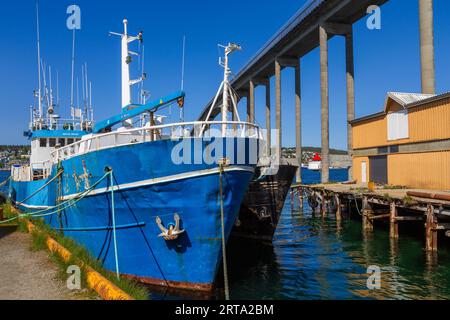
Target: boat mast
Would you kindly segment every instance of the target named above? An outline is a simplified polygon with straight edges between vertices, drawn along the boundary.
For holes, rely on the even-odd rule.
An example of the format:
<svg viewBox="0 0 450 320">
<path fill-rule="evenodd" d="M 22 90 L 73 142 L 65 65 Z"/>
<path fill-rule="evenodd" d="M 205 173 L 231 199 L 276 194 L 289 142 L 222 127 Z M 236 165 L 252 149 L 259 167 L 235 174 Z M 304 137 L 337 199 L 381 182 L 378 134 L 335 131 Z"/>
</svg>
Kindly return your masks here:
<svg viewBox="0 0 450 320">
<path fill-rule="evenodd" d="M 40 124 L 40 128 L 42 125 L 42 117 L 43 113 L 42 106 L 41 85 L 41 64 L 40 43 L 40 36 L 39 15 L 39 3 L 40 2 L 36 1 L 36 16 L 37 36 L 37 55 L 38 65 L 37 63 L 38 69 L 38 109 Z"/>
<path fill-rule="evenodd" d="M 135 84 L 139 83 L 145 80 L 145 73 L 143 73 L 140 79 L 136 80 L 130 80 L 130 65 L 132 61 L 131 55 L 140 55 L 136 53 L 129 50 L 129 44 L 137 40 L 139 40 L 142 44 L 143 40 L 142 35 L 144 34 L 141 32 L 136 36 L 132 36 L 128 35 L 128 20 L 124 18 L 123 22 L 124 26 L 124 34 L 110 32 L 110 35 L 116 35 L 121 37 L 121 59 L 122 81 L 122 111 L 126 108 L 132 103 L 131 98 L 131 87 Z M 132 119 L 124 121 L 124 125 L 130 127 L 132 126 Z"/>
</svg>

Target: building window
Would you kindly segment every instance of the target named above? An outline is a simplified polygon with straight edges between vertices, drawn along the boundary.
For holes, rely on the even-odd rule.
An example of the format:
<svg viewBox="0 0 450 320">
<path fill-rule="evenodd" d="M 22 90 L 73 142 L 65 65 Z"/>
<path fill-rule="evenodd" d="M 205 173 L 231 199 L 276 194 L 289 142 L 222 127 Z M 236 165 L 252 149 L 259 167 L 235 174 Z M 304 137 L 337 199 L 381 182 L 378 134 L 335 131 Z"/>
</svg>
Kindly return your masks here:
<svg viewBox="0 0 450 320">
<path fill-rule="evenodd" d="M 68 146 L 69 145 L 73 143 L 74 141 L 74 139 L 72 138 L 68 138 L 67 141 Z"/>
<path fill-rule="evenodd" d="M 390 146 L 390 153 L 398 153 L 399 151 L 399 146 L 397 145 L 393 145 L 395 146 Z"/>
<path fill-rule="evenodd" d="M 54 138 L 50 138 L 49 141 L 49 147 L 55 147 L 56 145 L 56 139 Z"/>
<path fill-rule="evenodd" d="M 40 141 L 40 147 L 47 147 L 47 139 L 45 138 L 41 138 Z"/>
<path fill-rule="evenodd" d="M 62 147 L 66 146 L 65 145 L 65 139 L 63 138 L 59 138 L 58 140 L 58 144 Z"/>
<path fill-rule="evenodd" d="M 378 154 L 387 154 L 388 152 L 388 147 L 378 147 L 378 151 L 377 149 Z"/>
<path fill-rule="evenodd" d="M 407 110 L 403 110 L 387 114 L 387 119 L 388 139 L 389 141 L 409 138 L 408 114 Z"/>
</svg>

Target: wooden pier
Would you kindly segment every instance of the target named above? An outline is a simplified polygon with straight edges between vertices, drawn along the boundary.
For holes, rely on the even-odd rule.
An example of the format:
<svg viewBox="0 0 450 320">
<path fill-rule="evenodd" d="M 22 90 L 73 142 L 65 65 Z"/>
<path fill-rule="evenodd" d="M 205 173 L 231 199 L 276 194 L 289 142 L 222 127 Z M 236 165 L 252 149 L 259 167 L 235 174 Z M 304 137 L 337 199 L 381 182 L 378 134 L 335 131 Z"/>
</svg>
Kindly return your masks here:
<svg viewBox="0 0 450 320">
<path fill-rule="evenodd" d="M 330 184 L 310 185 L 296 184 L 291 187 L 291 205 L 293 209 L 294 197 L 298 195 L 300 204 L 306 199 L 314 214 L 319 214 L 325 217 L 330 214 L 334 214 L 337 222 L 359 215 L 362 221 L 362 229 L 364 233 L 373 232 L 375 221 L 388 221 L 390 238 L 399 239 L 399 223 L 416 222 L 423 223 L 425 238 L 425 247 L 428 252 L 436 252 L 438 248 L 438 235 L 450 237 L 450 192 L 413 189 L 406 189 L 399 187 L 391 187 L 387 186 L 379 187 L 369 190 L 366 184 Z"/>
</svg>

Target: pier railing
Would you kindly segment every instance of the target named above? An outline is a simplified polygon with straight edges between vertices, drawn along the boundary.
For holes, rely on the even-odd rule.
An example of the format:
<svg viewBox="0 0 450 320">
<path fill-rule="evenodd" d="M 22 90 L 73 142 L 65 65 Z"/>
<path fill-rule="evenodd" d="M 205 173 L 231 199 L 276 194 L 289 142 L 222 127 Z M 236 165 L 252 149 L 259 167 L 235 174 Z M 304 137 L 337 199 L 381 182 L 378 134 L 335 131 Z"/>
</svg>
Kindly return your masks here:
<svg viewBox="0 0 450 320">
<path fill-rule="evenodd" d="M 81 140 L 56 150 L 51 153 L 53 163 L 73 157 L 78 155 L 100 150 L 121 146 L 159 140 L 190 138 L 234 137 L 265 139 L 259 126 L 253 123 L 234 121 L 197 121 L 195 122 L 188 122 L 159 125 L 122 130 L 113 131 L 108 133 L 92 135 L 87 135 Z M 226 128 L 225 132 L 222 131 Z"/>
</svg>

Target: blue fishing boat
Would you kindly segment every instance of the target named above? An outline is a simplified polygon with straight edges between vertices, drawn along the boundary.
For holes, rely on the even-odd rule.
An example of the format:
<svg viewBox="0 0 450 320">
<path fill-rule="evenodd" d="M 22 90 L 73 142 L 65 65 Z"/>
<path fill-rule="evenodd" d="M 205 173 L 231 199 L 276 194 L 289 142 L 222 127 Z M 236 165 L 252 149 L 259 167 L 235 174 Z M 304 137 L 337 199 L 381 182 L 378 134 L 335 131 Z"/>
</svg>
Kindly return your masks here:
<svg viewBox="0 0 450 320">
<path fill-rule="evenodd" d="M 175 288 L 208 291 L 212 289 L 218 268 L 221 262 L 223 247 L 236 220 L 242 200 L 252 178 L 262 149 L 260 129 L 255 124 L 239 121 L 228 121 L 227 116 L 231 109 L 237 117 L 235 97 L 228 80 L 229 75 L 228 56 L 240 47 L 232 44 L 225 46 L 224 79 L 218 91 L 212 109 L 221 96 L 222 121 L 184 122 L 165 124 L 159 112 L 172 105 L 183 109 L 185 94 L 181 91 L 147 103 L 146 96 L 138 104 L 131 101 L 132 87 L 145 80 L 145 73 L 139 80 L 130 80 L 131 56 L 139 53 L 130 52 L 129 45 L 136 40 L 142 43 L 142 32 L 135 36 L 128 35 L 126 19 L 124 22 L 124 32 L 119 34 L 122 44 L 122 109 L 120 113 L 100 122 L 94 123 L 89 102 L 85 112 L 72 107 L 72 120 L 62 121 L 55 117 L 53 103 L 41 95 L 41 87 L 37 92 L 38 107 L 32 110 L 30 129 L 26 133 L 31 143 L 31 159 L 29 165 L 11 167 L 10 195 L 12 202 L 32 219 L 44 219 L 45 223 L 82 245 L 109 270 L 123 277 L 130 277 L 149 284 Z"/>
</svg>

